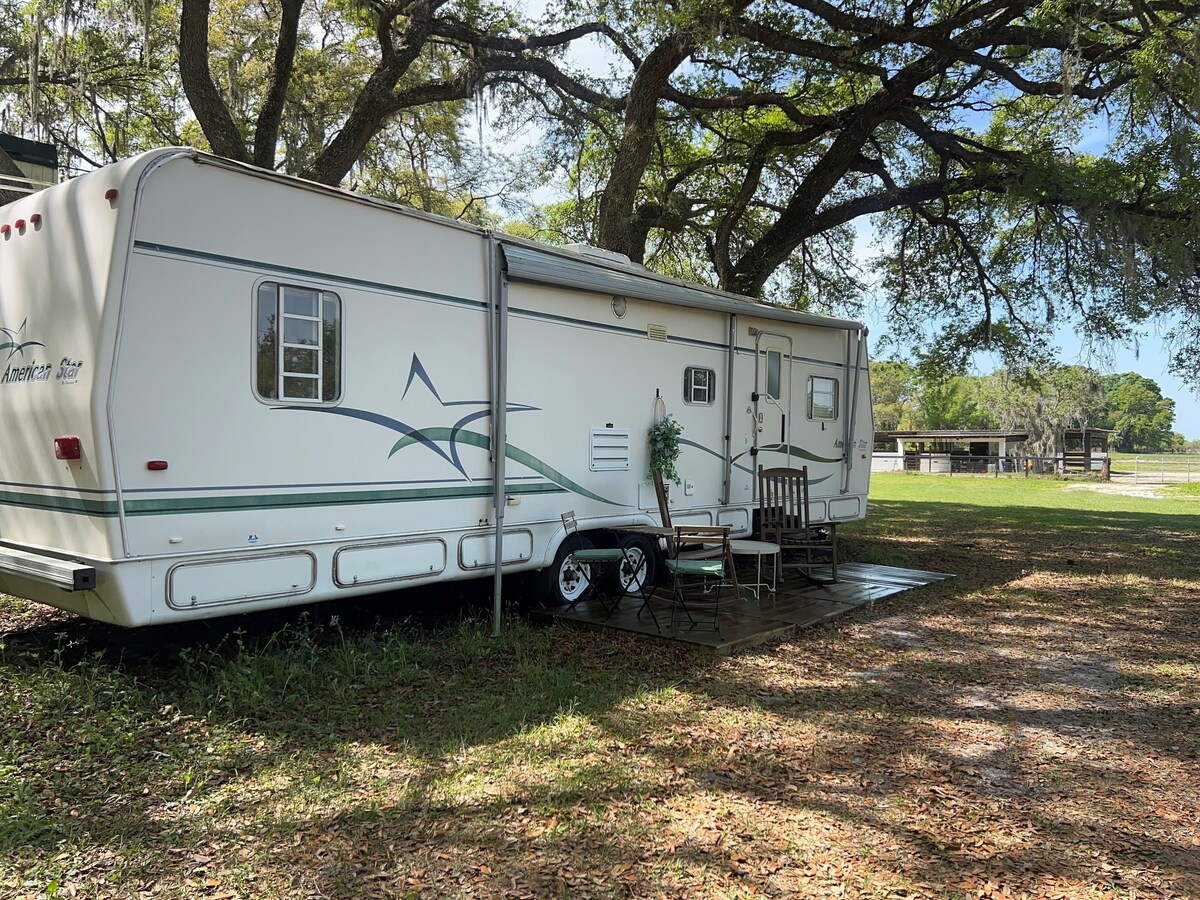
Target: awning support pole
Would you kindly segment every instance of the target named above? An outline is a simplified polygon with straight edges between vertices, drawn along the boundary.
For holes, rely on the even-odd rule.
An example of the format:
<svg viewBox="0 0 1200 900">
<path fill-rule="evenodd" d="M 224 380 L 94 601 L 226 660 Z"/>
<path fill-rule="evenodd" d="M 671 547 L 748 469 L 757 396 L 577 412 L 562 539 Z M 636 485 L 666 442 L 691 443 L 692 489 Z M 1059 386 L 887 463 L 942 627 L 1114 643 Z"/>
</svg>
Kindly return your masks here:
<svg viewBox="0 0 1200 900">
<path fill-rule="evenodd" d="M 495 523 L 492 636 L 499 637 L 502 629 L 503 540 L 506 503 L 505 463 L 506 459 L 507 361 L 508 295 L 500 259 L 500 244 L 489 235 L 487 264 L 492 394 L 492 431 L 490 445 L 493 467 L 493 500 Z"/>
<path fill-rule="evenodd" d="M 722 502 L 725 506 L 731 504 L 732 488 L 732 464 L 733 412 L 734 396 L 733 389 L 736 358 L 737 317 L 734 313 L 729 316 L 729 340 L 726 375 L 725 417 L 724 476 L 724 488 Z"/>
<path fill-rule="evenodd" d="M 853 466 L 853 448 L 851 444 L 854 438 L 856 421 L 857 403 L 859 395 L 863 351 L 866 340 L 866 328 L 856 332 L 857 340 L 857 351 L 854 369 L 853 386 L 847 418 L 847 428 L 844 447 L 845 455 L 844 480 L 841 493 L 849 493 L 850 471 Z M 847 348 L 847 361 L 849 358 L 849 348 Z"/>
</svg>

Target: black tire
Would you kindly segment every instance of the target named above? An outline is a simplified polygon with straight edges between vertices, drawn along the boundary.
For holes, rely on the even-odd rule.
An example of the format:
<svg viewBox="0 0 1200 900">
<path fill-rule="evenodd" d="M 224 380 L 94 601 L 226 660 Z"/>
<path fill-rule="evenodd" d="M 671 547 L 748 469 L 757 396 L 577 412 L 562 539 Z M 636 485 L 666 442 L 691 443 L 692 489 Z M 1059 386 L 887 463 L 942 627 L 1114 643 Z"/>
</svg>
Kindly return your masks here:
<svg viewBox="0 0 1200 900">
<path fill-rule="evenodd" d="M 579 564 L 569 559 L 572 552 L 582 549 L 593 549 L 595 544 L 589 539 L 582 536 L 571 535 L 560 546 L 551 565 L 539 573 L 539 593 L 545 606 L 555 606 L 569 604 L 586 598 L 592 589 L 590 584 L 591 570 L 587 564 Z"/>
<path fill-rule="evenodd" d="M 631 594 L 640 596 L 642 587 L 652 587 L 658 578 L 657 565 L 658 555 L 651 539 L 638 535 L 626 535 L 619 545 L 625 550 L 628 561 L 624 559 L 616 566 L 611 567 L 609 575 L 611 592 L 617 596 Z M 634 569 L 638 577 L 635 583 L 634 576 Z"/>
</svg>

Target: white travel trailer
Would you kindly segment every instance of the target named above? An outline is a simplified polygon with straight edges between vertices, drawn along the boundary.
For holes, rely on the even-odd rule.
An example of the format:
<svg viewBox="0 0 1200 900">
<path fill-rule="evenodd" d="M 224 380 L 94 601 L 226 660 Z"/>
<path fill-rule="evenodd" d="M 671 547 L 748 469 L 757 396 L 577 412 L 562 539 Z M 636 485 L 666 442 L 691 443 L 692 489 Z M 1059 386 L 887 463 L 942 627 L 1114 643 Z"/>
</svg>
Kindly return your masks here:
<svg viewBox="0 0 1200 900">
<path fill-rule="evenodd" d="M 0 590 L 129 627 L 214 616 L 493 574 L 499 550 L 503 573 L 541 570 L 547 588 L 570 594 L 560 513 L 573 508 L 587 537 L 615 541 L 619 525 L 655 523 L 658 505 L 647 477 L 647 430 L 664 408 L 685 427 L 671 509 L 677 522 L 730 524 L 736 536 L 753 530 L 756 464 L 810 466 L 815 521 L 851 521 L 865 515 L 873 435 L 864 328 L 856 323 L 776 308 L 658 276 L 609 253 L 545 247 L 187 150 L 153 151 L 17 200 L 0 211 Z"/>
</svg>

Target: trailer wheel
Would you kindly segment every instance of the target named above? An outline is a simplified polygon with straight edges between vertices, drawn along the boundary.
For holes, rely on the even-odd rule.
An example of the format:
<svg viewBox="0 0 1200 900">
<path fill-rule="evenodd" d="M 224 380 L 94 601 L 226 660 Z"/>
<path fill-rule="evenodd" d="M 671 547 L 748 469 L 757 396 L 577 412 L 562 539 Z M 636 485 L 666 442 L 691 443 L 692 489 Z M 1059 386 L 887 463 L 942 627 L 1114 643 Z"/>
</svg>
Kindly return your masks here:
<svg viewBox="0 0 1200 900">
<path fill-rule="evenodd" d="M 586 563 L 577 563 L 569 557 L 575 550 L 595 548 L 593 542 L 586 537 L 573 535 L 559 547 L 551 566 L 541 572 L 540 593 L 548 606 L 569 604 L 581 600 L 591 589 L 591 569 Z"/>
<path fill-rule="evenodd" d="M 620 542 L 627 556 L 610 576 L 614 582 L 613 587 L 618 596 L 626 594 L 641 594 L 644 589 L 655 584 L 658 576 L 657 569 L 657 554 L 650 540 L 638 535 L 628 535 Z"/>
</svg>

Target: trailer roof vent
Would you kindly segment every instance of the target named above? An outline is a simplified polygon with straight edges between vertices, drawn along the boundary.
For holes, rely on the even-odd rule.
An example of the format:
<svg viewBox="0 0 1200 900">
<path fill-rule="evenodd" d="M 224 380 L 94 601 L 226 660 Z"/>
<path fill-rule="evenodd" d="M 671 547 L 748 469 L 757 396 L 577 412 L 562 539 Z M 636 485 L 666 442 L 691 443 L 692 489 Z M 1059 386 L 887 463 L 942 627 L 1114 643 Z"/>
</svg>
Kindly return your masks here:
<svg viewBox="0 0 1200 900">
<path fill-rule="evenodd" d="M 633 266 L 631 259 L 624 254 L 580 243 L 566 244 L 564 249 L 583 256 L 624 266 Z"/>
</svg>

